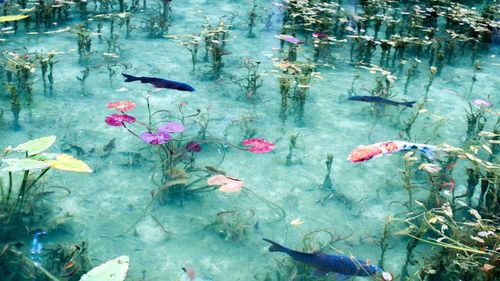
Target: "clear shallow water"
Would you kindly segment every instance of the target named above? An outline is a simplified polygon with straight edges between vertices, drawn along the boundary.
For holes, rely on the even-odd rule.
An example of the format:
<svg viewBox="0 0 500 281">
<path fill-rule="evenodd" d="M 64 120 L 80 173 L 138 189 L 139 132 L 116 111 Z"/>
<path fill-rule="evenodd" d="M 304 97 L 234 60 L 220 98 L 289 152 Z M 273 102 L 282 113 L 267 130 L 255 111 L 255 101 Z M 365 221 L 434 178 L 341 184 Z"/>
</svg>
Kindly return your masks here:
<svg viewBox="0 0 500 281">
<path fill-rule="evenodd" d="M 26 110 L 21 111 L 19 131 L 11 129 L 12 118 L 7 97 L 3 97 L 0 106 L 5 112 L 0 124 L 0 146 L 14 145 L 34 138 L 52 134 L 58 137 L 54 151 L 65 151 L 76 156 L 76 146 L 84 151 L 79 157 L 93 167 L 93 174 L 77 174 L 51 171 L 48 179 L 51 184 L 71 188 L 71 195 L 50 202 L 60 209 L 57 216 L 65 216 L 65 225 L 49 233 L 44 241 L 75 243 L 82 240 L 89 241 L 90 256 L 97 262 L 128 254 L 131 259 L 130 280 L 140 280 L 143 270 L 147 280 L 186 280 L 181 267 L 188 264 L 196 270 L 198 276 L 207 280 L 251 280 L 276 269 L 275 260 L 280 254 L 268 253 L 263 237 L 272 239 L 294 248 L 301 248 L 304 234 L 325 229 L 347 238 L 333 244 L 338 251 L 377 263 L 380 253 L 379 241 L 387 216 L 406 213 L 406 208 L 392 202 L 408 200 L 400 179 L 401 155 L 387 156 L 357 165 L 346 161 L 349 152 L 361 144 L 400 139 L 401 127 L 395 124 L 395 116 L 408 119 L 413 110 L 386 106 L 378 117 L 374 115 L 369 104 L 346 100 L 354 75 L 359 75 L 354 88 L 359 96 L 375 86 L 375 75 L 364 69 L 357 69 L 350 63 L 348 46 L 338 48 L 333 54 L 335 68 L 318 67 L 321 77 L 313 78 L 307 99 L 303 126 L 296 125 L 291 115 L 284 125 L 279 118 L 280 95 L 273 59 L 278 58 L 280 20 L 282 11 L 274 5 L 262 2 L 257 10 L 260 15 L 276 11 L 269 31 L 259 21 L 255 30 L 256 38 L 247 38 L 246 20 L 249 4 L 245 1 L 172 1 L 173 23 L 167 34 L 181 38 L 185 34 L 199 33 L 207 16 L 215 25 L 219 18 L 237 12 L 228 37 L 222 77 L 217 82 L 203 79 L 209 64 L 202 62 L 203 48 L 199 52 L 200 63 L 193 74 L 189 52 L 174 39 L 147 37 L 143 20 L 150 12 L 139 11 L 131 17 L 131 25 L 135 28 L 128 37 L 116 27 L 121 49 L 115 75 L 109 80 L 104 55 L 108 46 L 93 33 L 89 75 L 83 94 L 77 77 L 83 68 L 78 62 L 76 35 L 68 32 L 49 35 L 7 35 L 1 50 L 21 52 L 24 46 L 31 52 L 57 50 L 53 95 L 45 97 L 40 79 L 35 82 L 31 118 Z M 123 82 L 121 71 L 140 76 L 156 76 L 188 83 L 197 89 L 193 93 L 168 90 L 152 91 L 150 101 L 153 109 L 175 111 L 179 103 L 187 101 L 186 112 L 195 112 L 196 108 L 209 115 L 208 133 L 210 137 L 225 137 L 221 129 L 227 116 L 233 116 L 236 121 L 228 128 L 227 141 L 238 145 L 245 137 L 245 119 L 254 120 L 248 124 L 257 136 L 273 141 L 277 146 L 272 153 L 259 155 L 228 148 L 223 162 L 217 168 L 245 181 L 245 187 L 280 206 L 286 213 L 285 219 L 275 222 L 277 209 L 243 193 L 231 194 L 211 192 L 185 200 L 183 206 L 153 204 L 132 231 L 120 236 L 137 220 L 151 199 L 150 191 L 157 188 L 150 180 L 151 174 L 158 171 L 159 164 L 152 148 L 121 128 L 108 126 L 103 121 L 110 112 L 105 103 L 120 100 L 133 100 L 138 106 L 132 113 L 139 121 L 147 118 L 146 100 L 140 96 L 153 88 L 144 84 Z M 461 145 L 466 129 L 465 109 L 472 98 L 489 98 L 495 110 L 499 100 L 495 95 L 499 86 L 497 47 L 492 45 L 490 51 L 480 57 L 481 65 L 472 95 L 467 94 L 472 82 L 473 70 L 468 52 L 454 59 L 433 82 L 425 107 L 428 111 L 420 115 L 414 127 L 412 141 Z M 220 211 L 238 210 L 244 214 L 254 214 L 248 222 L 248 234 L 242 241 L 230 242 L 204 228 Z M 243 92 L 233 80 L 246 72 L 240 63 L 244 57 L 261 61 L 261 71 L 266 73 L 255 104 L 247 101 Z M 422 59 L 419 76 L 409 85 L 408 96 L 403 96 L 406 67 L 391 91 L 400 99 L 422 101 L 429 75 L 427 60 Z M 327 194 L 320 187 L 324 179 L 326 153 L 334 153 L 332 177 L 335 187 L 353 201 L 329 200 L 322 205 L 317 202 Z M 407 239 L 396 235 L 389 238 L 390 245 L 384 267 L 386 271 L 399 273 Z M 197 157 L 197 165 L 217 166 L 222 156 L 215 146 L 206 146 Z M 299 133 L 292 166 L 285 166 L 289 137 Z M 299 62 L 312 55 L 310 45 L 304 45 L 299 53 Z M 432 136 L 432 125 L 444 118 L 448 121 Z M 140 153 L 136 165 L 128 165 L 131 153 Z M 187 126 L 185 136 L 196 135 L 197 127 Z M 108 153 L 102 150 L 113 139 L 116 147 Z M 295 226 L 290 222 L 298 217 L 305 223 Z M 465 175 L 456 175 L 456 180 L 465 182 Z M 103 33 L 109 32 L 109 26 L 104 22 Z M 421 246 L 416 250 L 426 252 L 428 248 Z M 424 191 L 414 196 L 426 198 Z M 95 32 L 95 21 L 88 26 Z M 377 52 L 372 62 L 380 61 Z M 167 236 L 161 225 L 172 233 Z"/>
</svg>

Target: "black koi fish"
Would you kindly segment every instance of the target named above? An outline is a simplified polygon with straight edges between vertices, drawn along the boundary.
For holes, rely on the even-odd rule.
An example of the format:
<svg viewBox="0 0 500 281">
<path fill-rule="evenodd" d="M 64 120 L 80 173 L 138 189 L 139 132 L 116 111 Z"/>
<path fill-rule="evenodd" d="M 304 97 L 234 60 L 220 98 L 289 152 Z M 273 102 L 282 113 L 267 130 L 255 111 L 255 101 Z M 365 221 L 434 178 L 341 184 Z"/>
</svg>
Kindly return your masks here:
<svg viewBox="0 0 500 281">
<path fill-rule="evenodd" d="M 386 104 L 396 106 L 400 106 L 400 105 L 409 107 L 413 107 L 413 104 L 417 102 L 416 101 L 402 102 L 398 102 L 386 99 L 379 96 L 351 96 L 353 97 L 349 97 L 349 100 L 361 101 L 365 102 L 378 103 Z"/>
<path fill-rule="evenodd" d="M 189 85 L 184 83 L 168 80 L 159 78 L 149 77 L 137 77 L 130 75 L 122 73 L 122 75 L 126 78 L 124 82 L 128 82 L 139 81 L 142 83 L 148 83 L 153 85 L 154 87 L 161 88 L 173 89 L 181 91 L 188 91 L 192 92 L 196 90 L 195 89 Z"/>
<path fill-rule="evenodd" d="M 269 248 L 269 252 L 282 252 L 287 254 L 295 260 L 306 264 L 316 268 L 314 275 L 319 276 L 324 276 L 331 272 L 337 273 L 336 278 L 338 280 L 346 280 L 355 276 L 372 276 L 378 274 L 384 274 L 383 270 L 377 266 L 371 265 L 364 261 L 346 256 L 325 254 L 320 252 L 308 253 L 301 252 L 290 249 L 275 242 L 264 238 L 263 240 L 272 244 Z"/>
</svg>

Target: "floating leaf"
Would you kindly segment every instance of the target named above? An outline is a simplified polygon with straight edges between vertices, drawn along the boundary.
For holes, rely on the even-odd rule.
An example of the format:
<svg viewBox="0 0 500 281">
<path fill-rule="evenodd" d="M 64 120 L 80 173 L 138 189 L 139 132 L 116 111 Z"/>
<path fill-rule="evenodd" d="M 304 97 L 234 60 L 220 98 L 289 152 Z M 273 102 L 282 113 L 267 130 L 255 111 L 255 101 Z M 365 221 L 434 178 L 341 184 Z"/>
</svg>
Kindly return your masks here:
<svg viewBox="0 0 500 281">
<path fill-rule="evenodd" d="M 56 157 L 56 160 L 49 160 L 47 161 L 53 168 L 67 171 L 78 172 L 92 172 L 92 169 L 84 162 L 80 160 L 74 158 L 73 156 L 65 154 L 61 154 Z"/>
<path fill-rule="evenodd" d="M 50 136 L 44 137 L 29 141 L 19 145 L 12 150 L 16 151 L 27 151 L 29 156 L 37 154 L 44 151 L 50 147 L 51 146 L 52 146 L 56 139 L 56 136 L 52 135 Z"/>
<path fill-rule="evenodd" d="M 237 192 L 241 190 L 244 186 L 245 185 L 244 181 L 241 180 L 236 178 L 228 177 L 225 176 L 221 174 L 217 175 L 215 175 L 207 179 L 208 186 L 209 185 L 217 185 L 221 187 L 218 189 L 220 192 L 229 193 Z"/>
<path fill-rule="evenodd" d="M 80 281 L 122 281 L 125 279 L 129 266 L 129 256 L 121 256 L 115 259 L 110 260 L 90 270 L 87 274 L 83 275 Z"/>
<path fill-rule="evenodd" d="M 0 23 L 7 22 L 9 22 L 21 20 L 29 17 L 29 15 L 11 15 L 7 16 L 0 16 Z"/>
<path fill-rule="evenodd" d="M 50 164 L 46 162 L 36 160 L 27 158 L 19 159 L 21 158 L 7 158 L 2 160 L 2 161 L 8 165 L 0 170 L 0 171 L 9 172 L 26 171 L 31 170 L 35 170 L 44 169 L 50 167 Z"/>
</svg>

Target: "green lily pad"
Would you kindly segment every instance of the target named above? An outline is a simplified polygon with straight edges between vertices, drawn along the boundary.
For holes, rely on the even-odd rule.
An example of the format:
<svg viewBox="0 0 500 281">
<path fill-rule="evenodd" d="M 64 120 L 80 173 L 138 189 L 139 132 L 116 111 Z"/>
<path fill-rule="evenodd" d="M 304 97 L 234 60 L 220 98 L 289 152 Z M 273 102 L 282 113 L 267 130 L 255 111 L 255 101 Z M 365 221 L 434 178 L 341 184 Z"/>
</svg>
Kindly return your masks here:
<svg viewBox="0 0 500 281">
<path fill-rule="evenodd" d="M 7 22 L 9 22 L 21 20 L 29 17 L 29 15 L 10 15 L 6 16 L 0 16 L 0 23 Z"/>
<path fill-rule="evenodd" d="M 91 270 L 86 274 L 81 277 L 80 281 L 122 281 L 125 279 L 129 266 L 129 256 L 121 256 L 115 259 L 110 260 L 96 267 Z"/>
<path fill-rule="evenodd" d="M 14 172 L 31 170 L 35 170 L 44 169 L 50 167 L 50 163 L 45 162 L 27 158 L 5 158 L 1 160 L 8 165 L 8 166 L 2 168 L 0 171 L 9 172 Z"/>
<path fill-rule="evenodd" d="M 16 151 L 26 151 L 28 152 L 28 156 L 34 155 L 44 151 L 54 144 L 55 140 L 56 140 L 56 136 L 52 135 L 50 136 L 44 137 L 29 141 L 19 145 L 12 150 Z"/>
</svg>

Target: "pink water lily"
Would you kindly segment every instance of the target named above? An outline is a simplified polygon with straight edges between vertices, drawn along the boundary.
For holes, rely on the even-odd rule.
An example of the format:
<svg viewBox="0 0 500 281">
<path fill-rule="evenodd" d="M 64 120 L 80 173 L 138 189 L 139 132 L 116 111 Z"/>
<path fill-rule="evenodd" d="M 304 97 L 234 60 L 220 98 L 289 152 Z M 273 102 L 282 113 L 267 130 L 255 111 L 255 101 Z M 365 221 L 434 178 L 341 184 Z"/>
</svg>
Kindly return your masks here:
<svg viewBox="0 0 500 281">
<path fill-rule="evenodd" d="M 239 179 L 231 177 L 227 177 L 221 174 L 219 174 L 211 177 L 207 179 L 208 186 L 209 185 L 213 185 L 220 186 L 219 191 L 221 192 L 228 193 L 232 193 L 240 191 L 243 187 L 245 185 L 243 181 Z"/>
<path fill-rule="evenodd" d="M 124 122 L 125 123 L 134 123 L 136 120 L 136 118 L 132 116 L 125 114 L 111 114 L 105 118 L 105 123 L 111 126 L 122 126 Z"/>
<path fill-rule="evenodd" d="M 135 108 L 136 106 L 136 104 L 130 101 L 118 101 L 114 102 L 111 102 L 107 104 L 107 108 L 113 108 L 119 111 L 123 112 L 131 110 Z"/>
<path fill-rule="evenodd" d="M 302 44 L 305 42 L 299 41 L 301 40 L 297 38 L 289 35 L 282 34 L 277 36 L 276 37 L 287 42 L 294 44 Z"/>
<path fill-rule="evenodd" d="M 158 131 L 162 132 L 173 133 L 179 133 L 184 131 L 185 129 L 185 127 L 180 123 L 172 121 L 173 122 L 168 122 L 158 127 Z"/>
<path fill-rule="evenodd" d="M 258 138 L 252 138 L 244 140 L 243 139 L 242 144 L 245 146 L 249 146 L 251 147 L 245 149 L 247 150 L 254 153 L 261 154 L 267 153 L 273 150 L 275 146 L 275 144 L 264 139 Z"/>
<path fill-rule="evenodd" d="M 159 145 L 167 142 L 173 138 L 170 134 L 163 132 L 154 133 L 148 132 L 143 132 L 139 137 L 143 141 L 153 145 Z"/>
<path fill-rule="evenodd" d="M 491 107 L 492 105 L 492 103 L 484 99 L 478 98 L 477 99 L 473 99 L 472 102 L 475 106 L 480 107 Z"/>
</svg>

